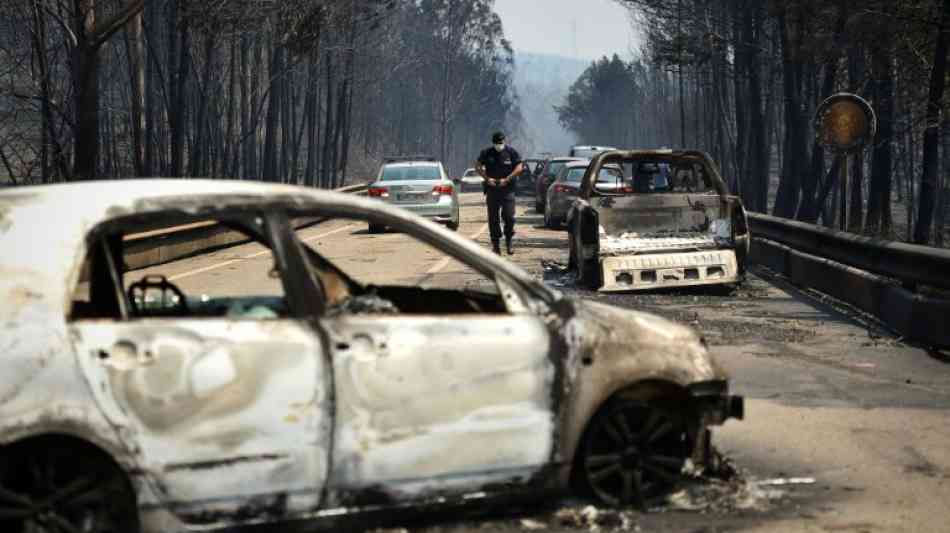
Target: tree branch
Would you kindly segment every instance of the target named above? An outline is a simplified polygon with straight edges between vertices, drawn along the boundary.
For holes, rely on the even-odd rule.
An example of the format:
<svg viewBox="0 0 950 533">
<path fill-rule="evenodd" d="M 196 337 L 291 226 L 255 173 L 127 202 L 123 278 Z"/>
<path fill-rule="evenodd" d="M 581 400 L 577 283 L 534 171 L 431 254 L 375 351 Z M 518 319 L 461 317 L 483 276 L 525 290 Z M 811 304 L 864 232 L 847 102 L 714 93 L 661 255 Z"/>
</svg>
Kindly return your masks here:
<svg viewBox="0 0 950 533">
<path fill-rule="evenodd" d="M 130 19 L 140 13 L 144 8 L 145 0 L 132 0 L 122 9 L 102 24 L 97 24 L 90 37 L 91 45 L 91 49 L 97 49 L 103 45 L 116 32 L 127 24 Z"/>
</svg>

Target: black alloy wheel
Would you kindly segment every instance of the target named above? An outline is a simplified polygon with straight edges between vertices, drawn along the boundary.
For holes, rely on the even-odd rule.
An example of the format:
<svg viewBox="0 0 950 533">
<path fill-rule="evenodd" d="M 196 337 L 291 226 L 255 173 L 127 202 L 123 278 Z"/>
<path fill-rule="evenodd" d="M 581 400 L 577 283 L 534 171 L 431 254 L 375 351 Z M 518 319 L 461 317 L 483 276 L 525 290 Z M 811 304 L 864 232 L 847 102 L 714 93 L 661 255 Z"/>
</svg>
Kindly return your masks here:
<svg viewBox="0 0 950 533">
<path fill-rule="evenodd" d="M 579 459 L 582 478 L 593 495 L 606 504 L 617 507 L 632 505 L 641 510 L 646 510 L 668 494 L 681 478 L 681 472 L 690 449 L 685 423 L 682 416 L 668 409 L 636 401 L 622 400 L 613 402 L 596 415 L 587 431 Z"/>
<path fill-rule="evenodd" d="M 0 531 L 7 533 L 135 533 L 139 531 L 138 517 L 135 497 L 131 487 L 123 472 L 101 453 L 47 441 L 15 444 L 6 449 L 0 457 Z"/>
</svg>

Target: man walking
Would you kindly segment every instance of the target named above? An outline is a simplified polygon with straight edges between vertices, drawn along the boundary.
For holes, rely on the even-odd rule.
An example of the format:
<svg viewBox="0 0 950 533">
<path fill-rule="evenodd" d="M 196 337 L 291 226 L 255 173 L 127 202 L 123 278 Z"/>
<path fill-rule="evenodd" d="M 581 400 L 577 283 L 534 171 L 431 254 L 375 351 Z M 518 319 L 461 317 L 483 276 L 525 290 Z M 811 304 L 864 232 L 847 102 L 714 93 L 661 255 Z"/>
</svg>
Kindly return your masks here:
<svg viewBox="0 0 950 533">
<path fill-rule="evenodd" d="M 515 194 L 515 178 L 523 170 L 523 163 L 518 152 L 506 144 L 506 138 L 503 132 L 495 132 L 492 137 L 492 146 L 481 152 L 475 166 L 477 171 L 483 179 L 488 213 L 488 221 L 493 252 L 500 255 L 500 241 L 502 234 L 500 219 L 504 222 L 504 234 L 506 241 L 506 248 L 509 255 L 513 254 L 512 238 L 514 234 Z"/>
</svg>

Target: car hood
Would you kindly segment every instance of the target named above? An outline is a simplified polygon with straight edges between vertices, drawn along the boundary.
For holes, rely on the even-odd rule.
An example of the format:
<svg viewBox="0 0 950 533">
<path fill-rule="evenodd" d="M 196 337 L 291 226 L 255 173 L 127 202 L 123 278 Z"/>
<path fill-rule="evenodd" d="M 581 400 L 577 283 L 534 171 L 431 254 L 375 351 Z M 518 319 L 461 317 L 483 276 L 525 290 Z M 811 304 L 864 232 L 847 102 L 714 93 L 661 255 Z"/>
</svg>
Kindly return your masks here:
<svg viewBox="0 0 950 533">
<path fill-rule="evenodd" d="M 572 300 L 574 315 L 564 325 L 564 334 L 572 357 L 591 358 L 599 364 L 604 364 L 616 370 L 617 379 L 630 380 L 662 379 L 684 386 L 703 381 L 726 379 L 728 375 L 707 350 L 705 341 L 692 329 L 653 314 L 590 301 Z"/>
</svg>

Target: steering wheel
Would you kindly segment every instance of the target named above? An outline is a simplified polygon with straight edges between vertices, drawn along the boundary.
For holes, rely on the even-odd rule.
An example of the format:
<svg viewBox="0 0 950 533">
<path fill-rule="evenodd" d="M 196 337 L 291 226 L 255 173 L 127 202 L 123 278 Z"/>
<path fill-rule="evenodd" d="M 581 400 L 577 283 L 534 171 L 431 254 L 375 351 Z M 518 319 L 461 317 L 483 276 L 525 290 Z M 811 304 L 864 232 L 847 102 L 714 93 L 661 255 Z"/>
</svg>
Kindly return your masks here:
<svg viewBox="0 0 950 533">
<path fill-rule="evenodd" d="M 179 288 L 167 280 L 164 275 L 146 275 L 140 280 L 131 284 L 128 289 L 128 297 L 134 314 L 141 316 L 148 314 L 154 315 L 173 314 L 178 315 L 187 314 L 188 309 L 185 295 Z M 163 306 L 156 310 L 150 310 L 145 303 L 146 294 L 149 289 L 157 289 L 161 291 L 161 302 Z M 167 311 L 164 305 L 167 301 L 174 303 L 173 311 Z M 168 293 L 176 298 L 173 299 L 167 297 Z"/>
</svg>

